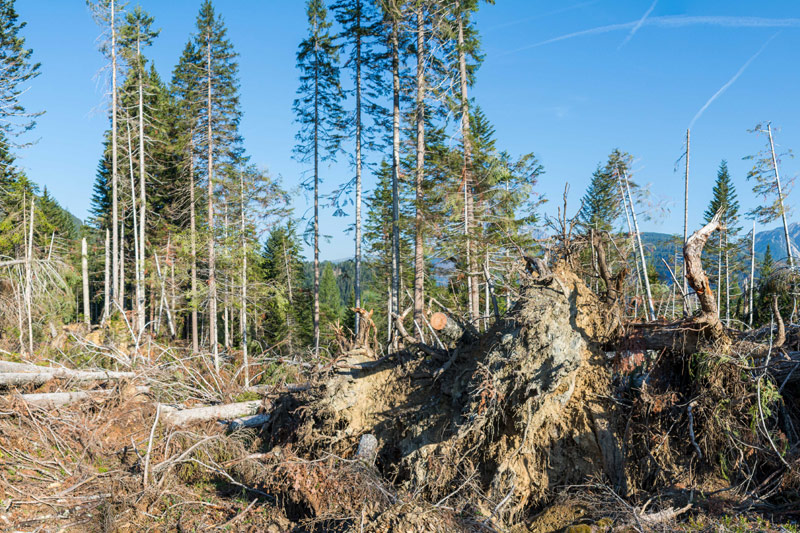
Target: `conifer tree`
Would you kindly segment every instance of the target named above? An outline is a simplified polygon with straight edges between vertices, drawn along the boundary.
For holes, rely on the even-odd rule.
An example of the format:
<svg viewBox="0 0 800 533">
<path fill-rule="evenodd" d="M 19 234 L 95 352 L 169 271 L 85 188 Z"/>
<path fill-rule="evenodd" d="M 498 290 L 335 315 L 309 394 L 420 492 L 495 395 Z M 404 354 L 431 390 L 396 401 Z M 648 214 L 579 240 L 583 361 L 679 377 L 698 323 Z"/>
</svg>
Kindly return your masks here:
<svg viewBox="0 0 800 533">
<path fill-rule="evenodd" d="M 215 192 L 217 167 L 226 168 L 235 168 L 240 149 L 241 139 L 237 130 L 241 117 L 238 91 L 239 87 L 237 55 L 227 37 L 227 30 L 220 16 L 216 15 L 211 0 L 204 0 L 197 18 L 197 32 L 194 38 L 194 48 L 197 52 L 193 59 L 198 60 L 195 82 L 200 88 L 194 93 L 204 96 L 203 112 L 198 119 L 197 147 L 205 156 L 198 168 L 206 177 L 208 265 L 209 335 L 216 370 L 219 366 L 216 259 Z"/>
<path fill-rule="evenodd" d="M 190 255 L 190 289 L 188 298 L 190 310 L 190 330 L 193 352 L 197 353 L 199 349 L 199 324 L 198 313 L 199 299 L 197 277 L 198 272 L 197 235 L 197 181 L 195 156 L 198 144 L 197 140 L 200 130 L 198 118 L 201 112 L 201 89 L 198 79 L 200 58 L 193 42 L 189 41 L 185 46 L 179 61 L 173 72 L 171 90 L 176 106 L 176 120 L 173 122 L 177 125 L 174 150 L 178 163 L 178 174 L 187 182 L 186 187 L 188 195 Z"/>
<path fill-rule="evenodd" d="M 332 263 L 326 262 L 323 268 L 320 284 L 320 298 L 321 322 L 323 326 L 329 326 L 341 320 L 344 316 L 344 312 L 340 290 L 338 286 Z"/>
<path fill-rule="evenodd" d="M 583 205 L 579 216 L 582 223 L 589 229 L 593 229 L 597 231 L 611 231 L 620 213 L 621 208 L 617 180 L 612 174 L 598 164 L 594 172 L 589 186 L 583 198 Z"/>
<path fill-rule="evenodd" d="M 726 323 L 730 323 L 730 255 L 735 247 L 735 240 L 741 228 L 736 226 L 738 219 L 739 204 L 737 198 L 735 187 L 728 171 L 727 163 L 724 159 L 720 164 L 713 190 L 713 195 L 708 207 L 704 214 L 705 222 L 708 223 L 719 210 L 724 210 L 721 220 L 723 229 L 719 232 L 716 247 L 710 247 L 709 252 L 715 253 L 717 265 L 717 307 L 721 316 L 723 308 L 722 301 L 723 286 L 726 295 L 724 308 L 725 312 Z"/>
<path fill-rule="evenodd" d="M 338 38 L 343 40 L 347 51 L 347 66 L 351 72 L 353 83 L 354 108 L 351 113 L 346 114 L 344 128 L 354 133 L 355 201 L 355 244 L 354 307 L 361 307 L 362 231 L 362 173 L 364 165 L 364 149 L 374 149 L 377 126 L 379 125 L 383 109 L 377 99 L 387 93 L 381 70 L 385 59 L 375 49 L 376 39 L 380 31 L 380 22 L 374 0 L 337 0 L 331 7 L 337 21 L 342 27 Z M 360 314 L 354 313 L 354 332 L 358 335 Z M 364 120 L 371 117 L 372 121 Z"/>
<path fill-rule="evenodd" d="M 120 255 L 121 247 L 119 232 L 119 196 L 117 120 L 118 116 L 117 101 L 118 94 L 117 79 L 118 70 L 117 57 L 117 20 L 122 7 L 119 0 L 87 0 L 87 4 L 90 8 L 97 22 L 104 30 L 108 26 L 109 40 L 102 40 L 100 46 L 101 52 L 109 58 L 111 70 L 111 186 L 111 202 L 112 206 L 111 221 L 111 251 L 112 261 L 111 278 L 112 288 L 110 292 L 112 300 L 116 302 L 121 306 L 123 283 L 120 279 Z"/>
<path fill-rule="evenodd" d="M 159 30 L 152 30 L 153 19 L 138 5 L 133 11 L 126 14 L 125 22 L 120 31 L 120 46 L 122 54 L 136 80 L 138 137 L 139 173 L 139 201 L 138 212 L 135 203 L 131 207 L 139 223 L 137 253 L 135 259 L 136 301 L 137 332 L 143 331 L 145 326 L 145 295 L 144 278 L 146 251 L 146 215 L 147 211 L 146 190 L 147 174 L 146 170 L 145 111 L 144 95 L 147 76 L 145 70 L 145 60 L 141 49 L 150 45 L 159 34 Z"/>
<path fill-rule="evenodd" d="M 793 179 L 781 181 L 780 170 L 780 156 L 776 153 L 771 122 L 765 125 L 757 124 L 751 132 L 766 134 L 768 141 L 767 149 L 756 155 L 743 158 L 754 161 L 754 167 L 748 172 L 747 179 L 754 181 L 753 191 L 763 202 L 756 207 L 749 211 L 748 215 L 754 218 L 761 224 L 767 224 L 780 217 L 783 225 L 786 250 L 789 265 L 794 266 L 793 253 L 788 227 L 786 197 L 790 194 L 793 184 Z"/>
<path fill-rule="evenodd" d="M 23 92 L 27 90 L 29 82 L 40 74 L 39 69 L 41 64 L 32 61 L 33 50 L 25 47 L 25 40 L 20 32 L 26 26 L 26 22 L 21 22 L 15 8 L 15 0 L 0 0 L 0 71 L 3 75 L 0 79 L 0 100 L 2 104 L 0 108 L 0 128 L 5 142 L 9 142 L 15 137 L 24 132 L 31 130 L 35 125 L 35 119 L 41 112 L 28 112 L 19 99 Z"/>
<path fill-rule="evenodd" d="M 313 341 L 313 331 L 309 329 L 310 322 L 310 299 L 303 287 L 303 266 L 301 254 L 301 244 L 294 221 L 290 221 L 284 225 L 275 225 L 268 235 L 263 249 L 261 265 L 263 280 L 269 291 L 269 296 L 265 303 L 263 331 L 270 345 L 276 345 L 285 341 L 286 350 L 291 354 L 298 348 Z"/>
<path fill-rule="evenodd" d="M 319 204 L 320 162 L 333 159 L 340 146 L 340 137 L 337 130 L 341 123 L 342 111 L 341 103 L 343 96 L 340 84 L 338 63 L 339 49 L 330 33 L 331 23 L 328 19 L 327 10 L 322 0 L 308 0 L 306 11 L 309 25 L 307 37 L 300 43 L 297 55 L 297 66 L 300 71 L 300 84 L 293 108 L 300 126 L 294 153 L 300 162 L 313 164 L 313 176 L 302 183 L 306 189 L 312 189 L 314 198 L 313 231 L 314 264 L 313 269 L 313 291 L 314 302 L 313 315 L 315 354 L 319 354 L 320 317 L 319 300 L 320 267 L 319 260 Z"/>
</svg>

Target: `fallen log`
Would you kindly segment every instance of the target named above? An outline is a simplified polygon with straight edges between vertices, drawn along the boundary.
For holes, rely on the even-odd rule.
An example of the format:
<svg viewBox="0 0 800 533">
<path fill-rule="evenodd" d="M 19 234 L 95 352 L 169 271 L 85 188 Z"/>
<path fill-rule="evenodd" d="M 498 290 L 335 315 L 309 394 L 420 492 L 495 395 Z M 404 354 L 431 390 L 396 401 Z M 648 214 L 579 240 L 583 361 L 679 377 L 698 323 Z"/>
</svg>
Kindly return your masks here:
<svg viewBox="0 0 800 533">
<path fill-rule="evenodd" d="M 47 393 L 39 393 L 21 394 L 20 396 L 28 405 L 37 407 L 43 409 L 52 409 L 87 399 L 98 401 L 106 399 L 112 396 L 116 389 L 102 389 L 100 390 L 67 392 Z M 151 389 L 147 386 L 136 386 L 136 393 L 147 393 Z"/>
<path fill-rule="evenodd" d="M 222 422 L 227 425 L 228 425 L 229 429 L 233 431 L 245 428 L 253 428 L 262 426 L 271 420 L 271 414 L 267 413 L 262 413 L 250 416 Z"/>
<path fill-rule="evenodd" d="M 41 385 L 49 381 L 56 379 L 60 379 L 74 381 L 109 381 L 134 378 L 135 374 L 131 372 L 91 371 L 80 371 L 65 369 L 56 369 L 40 367 L 35 367 L 44 369 L 37 372 L 8 372 L 0 373 L 0 386 L 5 387 L 10 387 L 28 385 Z"/>
<path fill-rule="evenodd" d="M 231 420 L 256 414 L 262 404 L 262 400 L 255 400 L 243 402 L 186 409 L 180 409 L 170 406 L 162 404 L 160 406 L 163 419 L 166 424 L 172 426 L 181 427 L 200 422 L 216 420 Z"/>
</svg>

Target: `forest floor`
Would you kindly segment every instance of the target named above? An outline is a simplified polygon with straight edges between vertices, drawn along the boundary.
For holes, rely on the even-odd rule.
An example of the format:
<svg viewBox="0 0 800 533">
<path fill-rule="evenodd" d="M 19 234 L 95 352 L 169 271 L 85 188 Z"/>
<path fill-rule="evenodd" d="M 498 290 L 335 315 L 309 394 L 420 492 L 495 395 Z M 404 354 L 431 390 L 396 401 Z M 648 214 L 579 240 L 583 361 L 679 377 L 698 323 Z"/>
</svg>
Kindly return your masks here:
<svg viewBox="0 0 800 533">
<path fill-rule="evenodd" d="M 238 353 L 231 353 L 217 373 L 207 356 L 187 356 L 186 346 L 161 346 L 151 339 L 136 348 L 117 323 L 92 330 L 70 325 L 54 338 L 48 355 L 31 362 L 42 368 L 129 370 L 133 375 L 87 381 L 70 372 L 7 388 L 0 398 L 0 531 L 403 531 L 599 532 L 604 531 L 751 531 L 800 532 L 800 454 L 790 429 L 797 409 L 792 383 L 777 394 L 775 382 L 759 377 L 756 383 L 740 361 L 703 353 L 682 357 L 632 350 L 611 353 L 604 350 L 615 331 L 615 315 L 572 273 L 562 269 L 550 278 L 530 281 L 515 309 L 482 334 L 465 326 L 463 334 L 423 353 L 410 348 L 377 359 L 358 346 L 326 361 L 262 356 L 253 365 L 253 387 L 244 388 Z M 191 421 L 177 417 L 200 405 L 237 405 L 248 412 Z M 90 395 L 60 404 L 48 393 L 92 391 Z M 7 354 L 4 372 L 23 359 Z"/>
</svg>

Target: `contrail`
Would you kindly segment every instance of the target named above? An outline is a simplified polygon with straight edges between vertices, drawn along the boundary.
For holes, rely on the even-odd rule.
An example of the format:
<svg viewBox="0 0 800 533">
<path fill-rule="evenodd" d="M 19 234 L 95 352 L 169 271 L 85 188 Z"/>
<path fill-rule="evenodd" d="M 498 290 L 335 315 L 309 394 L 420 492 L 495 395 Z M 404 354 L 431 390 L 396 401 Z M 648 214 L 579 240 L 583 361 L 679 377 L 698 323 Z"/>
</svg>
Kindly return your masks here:
<svg viewBox="0 0 800 533">
<path fill-rule="evenodd" d="M 623 42 L 619 45 L 618 50 L 625 46 L 632 38 L 635 34 L 642 26 L 645 22 L 648 17 L 652 12 L 656 6 L 658 0 L 654 0 L 654 1 L 650 7 L 636 24 L 631 30 Z"/>
<path fill-rule="evenodd" d="M 747 60 L 731 79 L 722 86 L 703 106 L 696 114 L 689 125 L 689 129 L 692 129 L 695 123 L 709 106 L 733 84 L 743 73 L 748 67 L 764 50 L 768 45 L 778 34 L 777 32 L 776 34 L 769 38 L 755 54 Z"/>
<path fill-rule="evenodd" d="M 786 18 L 782 19 L 751 17 L 703 16 L 662 16 L 648 18 L 643 21 L 641 26 L 653 26 L 671 28 L 698 25 L 717 26 L 735 28 L 795 28 L 800 27 L 800 18 Z M 639 21 L 629 22 L 603 26 L 575 32 L 546 40 L 496 55 L 502 56 L 578 37 L 612 32 L 636 27 Z"/>
<path fill-rule="evenodd" d="M 533 21 L 542 18 L 585 7 L 595 4 L 602 0 L 590 0 L 584 2 L 542 13 L 531 17 L 527 17 L 523 19 L 519 19 L 509 22 L 496 25 L 483 30 L 485 32 L 491 31 Z"/>
</svg>

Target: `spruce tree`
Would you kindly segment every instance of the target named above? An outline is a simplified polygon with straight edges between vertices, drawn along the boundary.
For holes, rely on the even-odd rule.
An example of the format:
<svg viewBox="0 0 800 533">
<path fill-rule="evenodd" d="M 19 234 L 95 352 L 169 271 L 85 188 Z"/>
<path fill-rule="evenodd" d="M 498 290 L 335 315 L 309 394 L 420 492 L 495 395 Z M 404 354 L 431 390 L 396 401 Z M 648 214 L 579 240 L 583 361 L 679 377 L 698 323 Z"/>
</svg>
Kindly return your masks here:
<svg viewBox="0 0 800 533">
<path fill-rule="evenodd" d="M 219 369 L 218 345 L 217 306 L 215 191 L 218 169 L 235 168 L 240 154 L 241 139 L 238 130 L 241 114 L 239 107 L 239 88 L 237 55 L 227 37 L 227 30 L 220 16 L 216 15 L 211 0 L 204 0 L 196 21 L 197 31 L 194 37 L 195 60 L 199 60 L 194 81 L 199 87 L 193 92 L 203 96 L 203 111 L 199 117 L 196 146 L 204 155 L 198 165 L 198 171 L 205 176 L 206 184 L 207 217 L 209 325 L 210 342 L 214 358 L 215 368 Z"/>
<path fill-rule="evenodd" d="M 717 307 L 721 316 L 724 312 L 726 323 L 730 323 L 730 303 L 731 297 L 730 276 L 730 254 L 734 253 L 737 246 L 736 239 L 741 228 L 737 227 L 739 207 L 735 187 L 728 171 L 727 163 L 724 159 L 720 164 L 712 194 L 712 198 L 703 216 L 707 224 L 719 210 L 723 210 L 721 221 L 723 228 L 719 233 L 716 244 L 709 247 L 709 255 L 713 254 L 716 258 L 716 271 Z M 724 290 L 725 295 L 724 302 L 722 296 Z"/>
<path fill-rule="evenodd" d="M 330 326 L 340 321 L 344 315 L 341 293 L 338 286 L 332 263 L 326 262 L 324 265 L 320 282 L 320 297 L 321 321 L 322 327 Z"/>
<path fill-rule="evenodd" d="M 381 70 L 383 65 L 382 56 L 375 50 L 376 39 L 380 32 L 380 24 L 379 13 L 373 0 L 337 0 L 331 7 L 336 20 L 342 28 L 338 36 L 346 48 L 347 58 L 346 66 L 350 69 L 353 84 L 354 108 L 344 116 L 345 121 L 343 125 L 345 131 L 353 134 L 354 144 L 354 152 L 353 162 L 355 173 L 354 179 L 341 187 L 339 191 L 345 191 L 353 185 L 355 189 L 355 244 L 354 307 L 361 307 L 362 231 L 362 173 L 364 165 L 364 149 L 374 149 L 377 130 L 383 110 L 377 100 L 387 92 Z M 358 335 L 360 314 L 354 313 L 354 332 Z"/>
<path fill-rule="evenodd" d="M 132 75 L 135 76 L 137 101 L 136 116 L 138 135 L 139 175 L 139 202 L 138 209 L 133 201 L 131 208 L 138 220 L 138 242 L 136 246 L 135 262 L 137 331 L 141 333 L 145 326 L 145 295 L 144 278 L 146 251 L 146 218 L 147 208 L 146 191 L 147 173 L 146 168 L 147 152 L 145 132 L 145 92 L 147 76 L 145 68 L 147 64 L 142 52 L 143 48 L 149 46 L 158 35 L 160 30 L 152 30 L 153 19 L 138 5 L 134 10 L 126 14 L 125 22 L 120 31 L 120 47 L 122 55 L 128 64 Z"/>
<path fill-rule="evenodd" d="M 269 296 L 265 303 L 263 329 L 265 337 L 270 345 L 285 344 L 286 351 L 291 354 L 301 346 L 306 345 L 313 341 L 310 317 L 311 300 L 308 293 L 303 287 L 303 264 L 301 254 L 301 242 L 294 222 L 290 220 L 287 224 L 275 226 L 268 235 L 263 249 L 261 262 L 262 280 L 267 287 Z"/>
<path fill-rule="evenodd" d="M 300 43 L 297 54 L 297 66 L 300 71 L 300 86 L 293 107 L 300 129 L 296 137 L 295 156 L 301 163 L 313 163 L 313 175 L 302 183 L 305 188 L 314 192 L 313 235 L 314 260 L 313 271 L 313 291 L 314 301 L 313 316 L 315 353 L 319 355 L 320 315 L 319 289 L 320 279 L 319 248 L 319 206 L 320 162 L 333 159 L 339 148 L 341 139 L 338 130 L 342 121 L 342 110 L 341 103 L 343 95 L 340 83 L 338 63 L 339 49 L 330 33 L 331 25 L 324 2 L 320 0 L 308 0 L 306 11 L 309 25 L 307 37 Z"/>
<path fill-rule="evenodd" d="M 0 108 L 0 128 L 6 142 L 24 132 L 31 130 L 35 125 L 35 118 L 42 113 L 29 113 L 19 99 L 22 94 L 28 89 L 28 83 L 39 74 L 40 63 L 32 61 L 33 50 L 25 47 L 25 40 L 20 31 L 26 26 L 26 22 L 21 22 L 15 8 L 15 0 L 0 0 L 0 71 L 3 75 L 0 79 L 0 101 L 4 102 Z"/>
<path fill-rule="evenodd" d="M 579 216 L 582 223 L 587 229 L 593 229 L 597 231 L 611 231 L 620 213 L 621 206 L 617 180 L 613 175 L 598 165 L 592 176 L 590 184 L 583 198 L 583 205 Z"/>
</svg>

